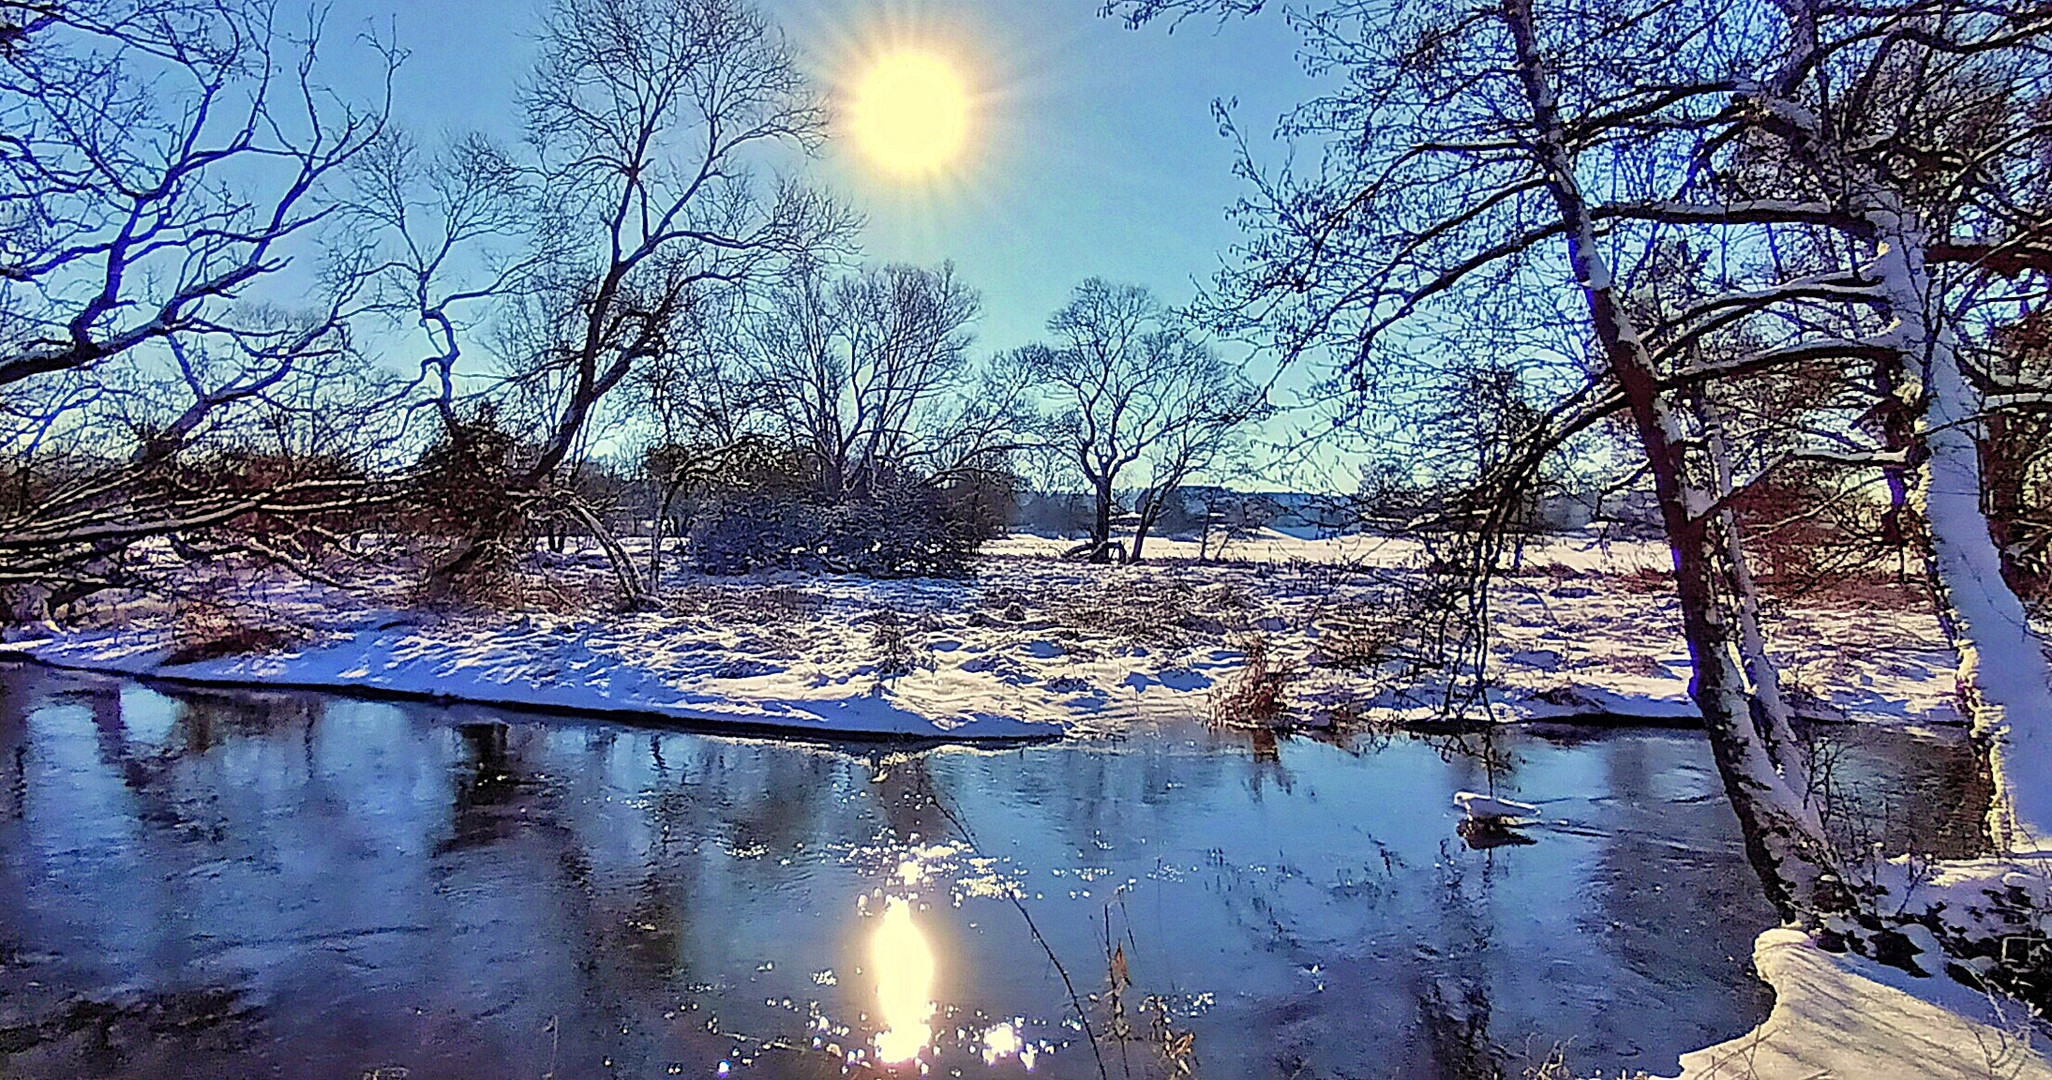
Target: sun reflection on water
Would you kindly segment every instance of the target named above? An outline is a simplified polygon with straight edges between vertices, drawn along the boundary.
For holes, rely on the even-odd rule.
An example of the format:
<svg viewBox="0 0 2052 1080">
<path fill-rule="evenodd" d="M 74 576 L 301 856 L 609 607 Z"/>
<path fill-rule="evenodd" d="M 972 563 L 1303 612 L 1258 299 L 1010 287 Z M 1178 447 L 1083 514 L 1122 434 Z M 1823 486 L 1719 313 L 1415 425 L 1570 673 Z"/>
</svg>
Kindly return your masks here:
<svg viewBox="0 0 2052 1080">
<path fill-rule="evenodd" d="M 892 896 L 871 941 L 871 959 L 878 986 L 879 1009 L 885 1028 L 874 1037 L 878 1059 L 887 1065 L 913 1062 L 931 1039 L 935 959 L 929 944 L 914 922 L 909 901 Z"/>
</svg>

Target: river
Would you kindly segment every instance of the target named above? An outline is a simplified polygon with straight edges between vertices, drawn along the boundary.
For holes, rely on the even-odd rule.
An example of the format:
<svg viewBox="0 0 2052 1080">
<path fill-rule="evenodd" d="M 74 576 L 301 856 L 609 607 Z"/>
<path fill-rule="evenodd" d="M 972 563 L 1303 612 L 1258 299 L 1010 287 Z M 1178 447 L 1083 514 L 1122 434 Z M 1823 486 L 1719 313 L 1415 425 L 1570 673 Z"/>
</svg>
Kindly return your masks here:
<svg viewBox="0 0 2052 1080">
<path fill-rule="evenodd" d="M 1518 728 L 1496 737 L 1498 791 L 1543 807 L 1525 842 L 1475 848 L 1457 835 L 1452 793 L 1489 785 L 1482 761 L 1430 738 L 1269 739 L 1187 723 L 1150 726 L 1120 738 L 991 749 L 779 742 L 516 712 L 280 693 L 200 692 L 0 665 L 0 1077 L 376 1078 L 831 1076 L 887 1068 L 913 1076 L 1512 1077 L 1561 1046 L 1580 1074 L 1673 1070 L 1677 1054 L 1747 1031 L 1771 1002 L 1746 967 L 1753 936 L 1774 920 L 1750 874 L 1708 750 L 1699 733 L 1650 729 Z M 1836 729 L 1826 734 L 1843 827 L 1944 854 L 1972 842 L 1972 810 L 1946 804 L 1971 760 L 1956 736 Z"/>
</svg>

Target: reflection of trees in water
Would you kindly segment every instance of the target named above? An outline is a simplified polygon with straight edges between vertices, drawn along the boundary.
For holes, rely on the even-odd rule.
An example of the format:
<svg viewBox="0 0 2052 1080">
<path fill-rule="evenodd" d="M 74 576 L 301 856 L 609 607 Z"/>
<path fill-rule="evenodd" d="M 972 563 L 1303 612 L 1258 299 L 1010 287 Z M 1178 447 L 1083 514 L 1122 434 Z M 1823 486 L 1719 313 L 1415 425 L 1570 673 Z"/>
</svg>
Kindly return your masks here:
<svg viewBox="0 0 2052 1080">
<path fill-rule="evenodd" d="M 1994 791 L 1980 759 L 1963 733 L 1917 734 L 1886 730 L 1866 725 L 1809 725 L 1805 730 L 1826 829 L 1842 850 L 1865 855 L 1878 846 L 1887 857 L 1908 853 L 1939 858 L 1972 858 L 1986 853 L 1985 818 Z"/>
<path fill-rule="evenodd" d="M 752 746 L 718 774 L 704 776 L 697 794 L 703 798 L 709 785 L 719 794 L 707 802 L 735 850 L 764 849 L 775 852 L 789 852 L 818 838 L 822 813 L 831 805 L 836 779 L 847 774 L 848 761 L 819 752 L 767 753 L 759 746 Z M 757 864 L 775 868 L 776 859 Z"/>
<path fill-rule="evenodd" d="M 1250 778 L 1250 791 L 1256 802 L 1260 800 L 1264 783 L 1271 783 L 1281 792 L 1288 795 L 1292 790 L 1291 773 L 1282 765 L 1278 734 L 1275 730 L 1263 727 L 1248 730 L 1249 740 L 1252 756 L 1252 772 Z"/>
<path fill-rule="evenodd" d="M 1497 784 L 1515 778 L 1520 761 L 1501 725 L 1485 721 L 1480 727 L 1419 736 L 1453 769 L 1455 786 L 1495 795 Z"/>
<path fill-rule="evenodd" d="M 874 771 L 869 788 L 874 804 L 882 816 L 891 836 L 901 843 L 918 842 L 928 844 L 954 838 L 956 831 L 938 802 L 950 799 L 951 792 L 944 770 L 936 770 L 930 765 L 932 751 L 870 758 L 870 766 Z"/>
<path fill-rule="evenodd" d="M 991 805 L 1014 812 L 1012 817 L 978 826 L 987 842 L 1031 828 L 1061 837 L 1072 852 L 1096 852 L 1099 843 L 1119 844 L 1146 831 L 1148 825 L 1194 804 L 1202 804 L 1247 769 L 1243 757 L 1218 751 L 1223 747 L 1245 746 L 1245 738 L 1235 733 L 1194 728 L 1197 745 L 1184 753 L 1167 746 L 1149 753 L 1129 753 L 1081 743 L 1056 744 L 992 754 L 939 754 L 931 768 L 935 774 L 958 776 L 960 785 L 1003 794 Z M 1033 755 L 1042 764 L 1028 768 L 1020 766 L 1023 755 Z"/>
<path fill-rule="evenodd" d="M 594 867 L 592 850 L 603 838 L 587 834 L 588 789 L 603 775 L 610 739 L 587 740 L 582 761 L 543 763 L 550 755 L 546 725 L 486 722 L 457 724 L 447 831 L 433 850 L 436 877 L 445 895 L 461 898 L 451 916 L 494 936 L 463 957 L 465 986 L 472 996 L 520 1003 L 508 1033 L 523 1046 L 506 1048 L 515 1058 L 553 1062 L 563 1076 L 596 1072 L 598 1048 L 618 1041 L 622 1025 L 632 1027 L 641 1011 L 636 994 L 673 968 L 675 961 L 639 947 L 634 924 L 648 924 L 649 914 L 629 915 L 635 905 L 609 896 Z M 528 979 L 552 976 L 569 984 L 535 999 Z M 621 1061 L 622 1066 L 639 1069 L 648 1063 Z"/>
<path fill-rule="evenodd" d="M 498 843 L 525 829 L 546 829 L 553 826 L 551 791 L 528 768 L 520 753 L 509 746 L 509 726 L 503 723 L 464 723 L 457 727 L 462 757 L 452 765 L 453 792 L 448 836 L 434 849 L 437 856 Z"/>
<path fill-rule="evenodd" d="M 1732 1001 L 1754 1002 L 1755 1017 L 1764 1017 L 1769 998 L 1764 986 L 1750 975 L 1748 960 L 1754 934 L 1778 922 L 1743 858 L 1736 820 L 1712 765 L 1708 746 L 1693 734 L 1604 738 L 1590 747 L 1600 754 L 1609 802 L 1591 876 L 1601 924 L 1585 927 L 1596 946 L 1608 952 L 1627 981 L 1611 988 L 1622 1003 L 1619 1015 L 1598 1015 L 1594 1021 L 1615 1048 L 1636 1047 L 1645 1005 L 1654 1004 L 1675 1014 L 1664 1026 L 1679 1033 L 1694 1029 L 1697 1046 L 1741 1034 L 1714 1026 L 1708 1017 L 1730 1018 Z M 1679 994 L 1682 985 L 1700 988 L 1706 981 L 1718 988 L 1710 993 Z M 1686 844 L 1676 843 L 1676 836 L 1697 838 Z"/>
<path fill-rule="evenodd" d="M 27 725 L 28 715 L 43 683 L 43 672 L 40 667 L 19 662 L 0 661 L 0 780 L 5 786 L 4 799 L 0 799 L 0 814 L 17 821 L 26 815 L 27 783 Z"/>
<path fill-rule="evenodd" d="M 151 1076 L 200 1075 L 193 1068 L 201 1061 L 215 1062 L 213 1075 L 227 1075 L 235 1058 L 258 1043 L 262 1011 L 243 1002 L 239 991 L 221 986 L 173 990 L 145 990 L 113 999 L 73 998 L 31 1017 L 14 1016 L 0 1023 L 0 1059 L 22 1075 L 46 1072 L 79 1075 L 128 1075 Z"/>
<path fill-rule="evenodd" d="M 176 738 L 160 745 L 136 739 L 120 682 L 16 669 L 0 672 L 0 752 L 8 763 L 9 812 L 0 816 L 0 851 L 29 859 L 0 858 L 0 889 L 10 900 L 0 911 L 0 999 L 8 1002 L 0 1023 L 0 1071 L 8 1075 L 227 1075 L 248 1064 L 245 1055 L 262 1041 L 260 1008 L 250 1003 L 235 967 L 196 965 L 207 949 L 194 941 L 194 917 L 209 914 L 209 897 L 196 872 L 222 862 L 228 812 L 180 784 L 189 746 Z M 15 833 L 34 797 L 39 802 L 39 819 L 55 827 L 78 822 L 120 838 L 110 850 L 100 832 L 91 858 L 44 864 L 34 858 L 35 840 Z M 30 763 L 37 755 L 36 738 L 59 744 L 82 735 L 89 740 L 89 756 L 78 756 L 55 744 L 43 749 L 44 788 L 31 791 Z M 50 703 L 82 710 L 84 731 L 68 716 L 46 714 L 46 727 L 32 722 L 34 709 Z M 231 698 L 210 698 L 197 704 L 200 710 L 238 708 Z M 186 707 L 151 696 L 167 708 Z M 318 715 L 318 703 L 300 713 Z"/>
<path fill-rule="evenodd" d="M 1495 866 L 1493 854 L 1465 855 L 1443 841 L 1438 868 L 1437 933 L 1432 936 L 1434 950 L 1423 956 L 1417 978 L 1417 1039 L 1432 1064 L 1426 1075 L 1442 1080 L 1492 1080 L 1499 1075 L 1503 1057 L 1492 1037 L 1490 983 L 1493 920 L 1488 913 Z"/>
<path fill-rule="evenodd" d="M 275 694 L 182 690 L 170 695 L 177 704 L 171 736 L 167 741 L 165 752 L 196 756 L 205 754 L 227 737 L 263 737 L 291 728 L 308 731 L 318 724 L 326 708 L 326 698 L 308 694 Z"/>
<path fill-rule="evenodd" d="M 1388 886 L 1369 888 L 1353 885 L 1304 894 L 1335 902 L 1360 901 L 1392 907 L 1378 921 L 1383 928 L 1401 924 L 1419 937 L 1397 954 L 1361 953 L 1294 929 L 1301 919 L 1330 923 L 1331 914 L 1290 910 L 1283 894 L 1292 886 L 1287 875 L 1255 874 L 1215 862 L 1214 890 L 1237 915 L 1243 931 L 1313 980 L 1314 993 L 1280 996 L 1254 1012 L 1253 1025 L 1268 1034 L 1270 1067 L 1277 1075 L 1307 1077 L 1379 1076 L 1402 1080 L 1494 1080 L 1506 1060 L 1492 1030 L 1491 967 L 1497 953 L 1490 896 L 1495 869 L 1491 855 L 1463 852 L 1449 839 L 1431 870 L 1417 875 L 1396 858 L 1387 863 Z"/>
</svg>

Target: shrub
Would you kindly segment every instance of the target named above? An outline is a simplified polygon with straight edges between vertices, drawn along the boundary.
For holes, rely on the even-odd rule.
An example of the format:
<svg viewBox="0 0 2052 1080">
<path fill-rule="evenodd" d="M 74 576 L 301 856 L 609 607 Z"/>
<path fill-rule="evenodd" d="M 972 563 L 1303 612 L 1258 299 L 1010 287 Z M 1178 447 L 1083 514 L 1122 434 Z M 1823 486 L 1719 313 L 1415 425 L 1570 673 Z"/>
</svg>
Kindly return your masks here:
<svg viewBox="0 0 2052 1080">
<path fill-rule="evenodd" d="M 519 442 L 500 421 L 495 409 L 487 405 L 472 416 L 451 421 L 418 460 L 401 506 L 398 525 L 406 533 L 429 541 L 428 560 L 440 568 L 430 585 L 435 599 L 456 598 L 475 602 L 507 603 L 519 595 L 515 566 L 530 529 L 524 502 L 512 491 L 517 468 Z M 460 566 L 450 564 L 460 556 Z"/>
<path fill-rule="evenodd" d="M 195 602 L 181 609 L 175 647 L 165 662 L 169 665 L 184 665 L 233 656 L 250 655 L 279 650 L 304 640 L 304 633 L 296 628 L 252 625 L 241 620 L 228 610 L 212 603 Z"/>
<path fill-rule="evenodd" d="M 723 493 L 709 498 L 696 514 L 686 543 L 693 562 L 703 572 L 719 575 L 743 574 L 763 568 L 796 566 L 808 558 L 822 529 L 817 508 L 782 494 L 766 492 Z"/>
<path fill-rule="evenodd" d="M 903 625 L 895 609 L 879 606 L 872 617 L 873 626 L 871 644 L 877 659 L 876 673 L 881 677 L 895 677 L 909 674 L 915 666 L 915 657 L 906 639 Z"/>
<path fill-rule="evenodd" d="M 835 505 L 820 505 L 787 491 L 744 491 L 715 494 L 699 509 L 687 547 L 697 568 L 712 574 L 740 574 L 768 568 L 863 574 L 879 577 L 966 576 L 973 556 L 990 533 L 986 521 L 964 514 L 948 493 L 918 484 L 904 484 Z"/>
<path fill-rule="evenodd" d="M 1295 673 L 1290 665 L 1272 661 L 1266 636 L 1254 633 L 1240 642 L 1246 658 L 1243 667 L 1219 683 L 1210 693 L 1212 720 L 1220 725 L 1246 727 L 1274 727 L 1287 710 L 1285 687 Z"/>
</svg>

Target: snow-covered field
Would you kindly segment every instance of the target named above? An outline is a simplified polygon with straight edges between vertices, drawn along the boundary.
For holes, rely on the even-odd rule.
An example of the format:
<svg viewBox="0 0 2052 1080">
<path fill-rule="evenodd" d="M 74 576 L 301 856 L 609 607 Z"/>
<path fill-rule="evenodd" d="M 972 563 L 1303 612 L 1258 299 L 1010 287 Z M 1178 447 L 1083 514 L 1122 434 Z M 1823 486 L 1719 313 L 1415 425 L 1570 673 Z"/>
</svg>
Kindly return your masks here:
<svg viewBox="0 0 2052 1080">
<path fill-rule="evenodd" d="M 1438 715 L 1436 684 L 1378 652 L 1405 629 L 1391 583 L 1419 554 L 1407 541 L 1360 537 L 1307 540 L 1271 532 L 1234 546 L 1229 564 L 1196 564 L 1194 543 L 1157 539 L 1141 567 L 1092 567 L 1054 558 L 1066 541 L 1021 535 L 991 543 L 972 580 L 886 580 L 789 574 L 722 580 L 675 572 L 664 580 L 663 611 L 620 615 L 580 597 L 604 595 L 605 563 L 595 551 L 543 557 L 549 589 L 521 611 L 450 613 L 409 609 L 397 575 L 353 592 L 281 578 L 208 582 L 214 612 L 267 633 L 277 646 L 221 656 L 196 648 L 193 609 L 135 601 L 13 643 L 11 648 L 56 665 L 224 683 L 261 682 L 581 710 L 633 712 L 700 724 L 768 727 L 808 733 L 995 739 L 1117 733 L 1148 717 L 1205 716 L 1213 689 L 1242 667 L 1257 636 L 1273 669 L 1287 669 L 1288 722 L 1312 726 L 1357 716 L 1399 723 Z M 1685 721 L 1693 715 L 1675 605 L 1657 574 L 1666 557 L 1659 546 L 1560 539 L 1534 546 L 1498 594 L 1490 698 L 1473 716 L 1505 721 L 1570 718 Z M 1952 660 L 1933 618 L 1919 611 L 1818 605 L 1780 612 L 1771 627 L 1799 708 L 1822 719 L 1954 723 Z"/>
</svg>

